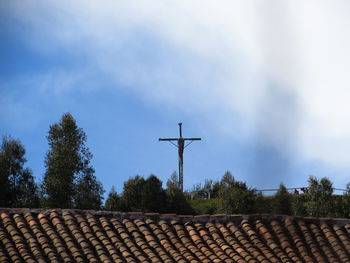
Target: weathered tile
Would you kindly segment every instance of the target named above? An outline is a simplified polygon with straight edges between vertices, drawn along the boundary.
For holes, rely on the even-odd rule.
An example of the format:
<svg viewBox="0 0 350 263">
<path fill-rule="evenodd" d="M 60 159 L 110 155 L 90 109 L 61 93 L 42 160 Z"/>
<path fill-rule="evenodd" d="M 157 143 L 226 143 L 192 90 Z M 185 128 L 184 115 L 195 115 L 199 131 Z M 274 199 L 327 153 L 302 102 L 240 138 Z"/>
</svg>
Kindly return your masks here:
<svg viewBox="0 0 350 263">
<path fill-rule="evenodd" d="M 289 262 L 318 262 L 322 263 L 331 262 L 349 262 L 350 254 L 350 219 L 325 219 L 261 215 L 225 215 L 179 216 L 172 214 L 145 213 L 122 213 L 99 211 L 89 211 L 62 209 L 45 210 L 15 209 L 1 209 L 0 220 L 0 262 L 123 262 L 184 262 L 228 262 L 250 263 Z"/>
</svg>

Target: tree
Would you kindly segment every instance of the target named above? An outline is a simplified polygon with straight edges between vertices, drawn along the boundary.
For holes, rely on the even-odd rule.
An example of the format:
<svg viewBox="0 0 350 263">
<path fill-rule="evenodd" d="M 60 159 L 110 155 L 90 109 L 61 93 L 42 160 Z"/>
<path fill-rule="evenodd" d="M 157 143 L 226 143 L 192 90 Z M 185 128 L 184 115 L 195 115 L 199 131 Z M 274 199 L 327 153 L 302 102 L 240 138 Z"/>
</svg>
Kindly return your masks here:
<svg viewBox="0 0 350 263">
<path fill-rule="evenodd" d="M 123 201 L 122 197 L 118 195 L 116 191 L 114 185 L 108 195 L 108 197 L 105 204 L 105 209 L 109 211 L 127 211 L 127 210 Z"/>
<path fill-rule="evenodd" d="M 220 185 L 219 181 L 214 181 L 210 179 L 206 179 L 204 185 L 203 189 L 210 192 L 210 198 L 215 198 L 217 197 L 220 186 Z"/>
<path fill-rule="evenodd" d="M 102 204 L 103 196 L 104 191 L 102 185 L 96 178 L 93 174 L 94 170 L 91 168 L 90 172 L 82 175 L 78 178 L 75 187 L 75 194 L 73 199 L 74 201 L 74 207 L 81 209 L 85 209 L 96 210 L 100 209 Z"/>
<path fill-rule="evenodd" d="M 145 180 L 145 184 L 143 185 L 142 194 L 142 210 L 145 212 L 163 212 L 165 208 L 165 199 L 166 197 L 165 192 L 162 187 L 162 181 L 160 181 L 155 175 L 151 175 Z"/>
<path fill-rule="evenodd" d="M 146 180 L 140 176 L 136 176 L 130 179 L 124 183 L 124 189 L 123 193 L 122 198 L 125 203 L 126 207 L 131 211 L 154 212 L 163 212 L 165 207 L 165 193 L 162 187 L 162 182 L 154 175 L 150 175 Z"/>
<path fill-rule="evenodd" d="M 310 176 L 308 181 L 309 183 L 305 196 L 307 201 L 306 205 L 306 209 L 309 216 L 318 217 L 324 217 L 331 216 L 333 212 L 333 202 L 332 198 L 333 188 L 332 183 L 329 179 L 325 177 L 318 180 L 316 177 Z"/>
<path fill-rule="evenodd" d="M 60 122 L 52 125 L 49 130 L 47 138 L 48 139 L 49 149 L 45 159 L 45 164 L 46 170 L 43 183 L 44 199 L 44 207 L 51 207 L 70 208 L 74 207 L 79 208 L 78 205 L 82 205 L 86 208 L 89 205 L 81 200 L 90 200 L 92 205 L 88 208 L 93 208 L 102 201 L 102 195 L 101 186 L 93 175 L 94 170 L 90 164 L 92 155 L 85 143 L 87 138 L 85 132 L 77 126 L 76 121 L 70 113 L 66 113 L 61 118 Z M 92 201 L 95 197 L 97 199 Z"/>
<path fill-rule="evenodd" d="M 15 140 L 8 136 L 4 136 L 2 142 L 0 149 L 0 206 L 7 207 L 34 207 L 38 205 L 38 200 L 37 187 L 34 181 L 31 169 L 23 167 L 26 160 L 24 156 L 25 154 L 25 149 L 19 140 Z"/>
<path fill-rule="evenodd" d="M 264 196 L 261 191 L 257 191 L 254 203 L 252 210 L 254 213 L 267 214 L 271 214 L 273 209 L 272 208 L 273 204 L 272 203 L 272 196 Z"/>
<path fill-rule="evenodd" d="M 34 178 L 32 174 L 32 172 L 29 168 L 25 168 L 23 171 L 22 176 L 19 183 L 19 191 L 20 195 L 17 199 L 17 207 L 23 207 L 32 208 L 39 207 L 40 205 L 40 201 L 38 191 L 38 187 L 34 180 Z"/>
<path fill-rule="evenodd" d="M 273 211 L 271 211 L 275 214 L 279 214 L 290 215 L 292 214 L 292 203 L 291 194 L 289 194 L 286 188 L 283 184 L 280 184 L 278 192 L 275 195 L 273 201 Z"/>
<path fill-rule="evenodd" d="M 349 182 L 346 186 L 346 190 L 344 194 L 343 193 L 342 202 L 342 206 L 343 216 L 349 218 L 350 218 L 350 184 Z"/>
<path fill-rule="evenodd" d="M 255 189 L 249 189 L 245 182 L 236 181 L 230 172 L 226 172 L 221 181 L 220 182 L 220 188 L 218 194 L 218 212 L 223 213 L 231 214 L 240 213 L 252 213 L 254 209 L 254 205 L 257 195 Z"/>
<path fill-rule="evenodd" d="M 124 183 L 123 194 L 123 199 L 127 208 L 131 211 L 142 211 L 141 202 L 142 204 L 142 196 L 143 186 L 145 183 L 145 181 L 143 177 L 137 175 L 137 176 L 134 177 L 129 179 L 128 181 Z"/>
<path fill-rule="evenodd" d="M 192 214 L 195 212 L 194 211 L 189 203 L 186 198 L 184 194 L 180 188 L 178 178 L 176 172 L 174 172 L 171 177 L 168 181 L 167 183 L 166 196 L 166 210 L 168 213 L 185 214 Z"/>
<path fill-rule="evenodd" d="M 171 175 L 168 181 L 167 182 L 167 186 L 171 185 L 170 184 L 174 186 L 175 187 L 180 189 L 180 186 L 179 177 L 176 171 L 174 171 Z"/>
<path fill-rule="evenodd" d="M 192 189 L 190 192 L 191 198 L 192 200 L 197 199 L 209 199 L 216 198 L 219 190 L 219 185 L 220 185 L 218 181 L 214 181 L 210 179 L 205 179 L 205 181 L 203 187 L 201 183 L 193 185 Z"/>
<path fill-rule="evenodd" d="M 292 215 L 297 216 L 307 216 L 306 205 L 306 198 L 304 194 L 294 194 L 292 200 Z"/>
</svg>

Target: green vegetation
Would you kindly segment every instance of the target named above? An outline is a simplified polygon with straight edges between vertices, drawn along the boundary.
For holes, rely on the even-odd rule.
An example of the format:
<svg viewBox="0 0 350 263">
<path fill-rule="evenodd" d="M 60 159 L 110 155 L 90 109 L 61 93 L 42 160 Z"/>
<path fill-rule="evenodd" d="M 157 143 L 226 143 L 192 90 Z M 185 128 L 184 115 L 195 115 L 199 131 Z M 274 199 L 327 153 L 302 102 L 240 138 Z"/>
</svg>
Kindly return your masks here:
<svg viewBox="0 0 350 263">
<path fill-rule="evenodd" d="M 26 160 L 24 157 L 25 153 L 25 149 L 19 140 L 17 140 L 4 136 L 0 148 L 0 207 L 34 207 L 38 205 L 38 200 L 37 187 L 34 181 L 31 169 L 23 167 Z"/>
<path fill-rule="evenodd" d="M 321 178 L 320 180 L 311 176 L 308 181 L 309 185 L 305 189 L 305 193 L 301 194 L 297 193 L 289 193 L 282 183 L 275 195 L 269 196 L 264 196 L 255 189 L 248 188 L 245 182 L 236 181 L 230 172 L 226 172 L 222 179 L 218 182 L 212 183 L 219 186 L 218 197 L 214 199 L 205 199 L 193 194 L 189 195 L 196 198 L 189 201 L 196 214 L 213 214 L 217 213 L 234 214 L 247 214 L 254 213 L 275 214 L 301 216 L 324 217 L 350 217 L 350 182 L 347 186 L 347 189 L 344 195 L 334 195 L 332 183 L 328 178 Z M 194 189 L 199 192 L 204 190 L 197 185 Z"/>
<path fill-rule="evenodd" d="M 47 137 L 49 146 L 49 150 L 46 156 L 45 161 L 46 170 L 42 187 L 43 191 L 42 202 L 42 206 L 50 208 L 71 208 L 98 209 L 101 207 L 102 201 L 103 188 L 94 175 L 94 170 L 90 163 L 92 155 L 85 143 L 87 138 L 85 132 L 76 125 L 76 121 L 71 114 L 67 113 L 62 116 L 59 123 L 51 125 Z"/>
<path fill-rule="evenodd" d="M 328 178 L 323 178 L 319 180 L 315 177 L 311 176 L 308 181 L 309 185 L 308 189 L 305 195 L 306 199 L 306 210 L 308 215 L 315 217 L 324 217 L 332 215 L 334 211 L 333 206 L 334 201 L 332 198 L 333 188 L 332 184 Z"/>
<path fill-rule="evenodd" d="M 162 183 L 155 175 L 150 175 L 146 180 L 142 177 L 138 176 L 131 178 L 126 182 L 124 184 L 124 189 L 121 201 L 124 203 L 124 207 L 129 211 L 159 212 L 163 211 L 165 208 L 165 192 L 162 187 Z"/>
<path fill-rule="evenodd" d="M 272 212 L 275 214 L 284 214 L 288 215 L 292 214 L 292 195 L 289 193 L 288 192 L 286 188 L 283 184 L 281 184 L 278 191 L 275 195 L 272 202 Z"/>
<path fill-rule="evenodd" d="M 132 211 L 185 214 L 248 214 L 255 213 L 292 215 L 297 216 L 330 217 L 345 217 L 350 218 L 350 182 L 346 187 L 343 195 L 333 195 L 333 183 L 327 178 L 309 177 L 308 184 L 302 194 L 288 192 L 287 188 L 282 184 L 273 196 L 263 196 L 261 192 L 248 186 L 246 182 L 238 181 L 230 172 L 226 172 L 220 181 L 205 180 L 203 184 L 196 184 L 191 191 L 185 192 L 180 191 L 177 173 L 173 172 L 164 189 L 163 184 L 155 175 L 151 174 L 147 178 L 137 175 L 124 182 L 123 192 L 118 194 L 113 186 L 103 206 L 103 186 L 94 175 L 95 171 L 91 164 L 92 154 L 86 144 L 87 137 L 84 131 L 78 127 L 75 120 L 71 114 L 65 113 L 58 122 L 51 125 L 47 136 L 49 147 L 45 160 L 46 171 L 41 185 L 36 183 L 30 169 L 25 167 L 25 149 L 19 140 L 13 139 L 9 136 L 4 136 L 0 148 L 0 207 L 21 207 L 70 208 L 119 211 L 128 212 Z"/>
<path fill-rule="evenodd" d="M 216 198 L 212 199 L 204 199 L 190 200 L 189 203 L 192 208 L 194 211 L 194 213 L 198 215 L 203 214 L 215 214 L 217 210 L 217 205 L 218 199 Z"/>
<path fill-rule="evenodd" d="M 217 211 L 220 213 L 224 213 L 233 214 L 242 213 L 246 214 L 254 212 L 254 205 L 256 197 L 257 197 L 255 189 L 249 189 L 245 182 L 236 181 L 230 172 L 226 172 L 219 184 L 218 199 Z"/>
<path fill-rule="evenodd" d="M 172 177 L 168 180 L 167 184 L 166 195 L 166 211 L 167 213 L 188 214 L 193 214 L 194 212 L 188 201 L 188 197 L 186 197 L 184 193 L 181 190 L 179 186 L 178 178 L 176 173 L 173 173 Z"/>
<path fill-rule="evenodd" d="M 129 179 L 124 185 L 123 193 L 119 195 L 115 192 L 115 187 L 113 187 L 106 201 L 105 209 L 116 211 L 128 211 L 153 212 L 166 213 L 189 214 L 193 214 L 194 212 L 187 200 L 185 196 L 180 189 L 174 175 L 167 183 L 167 187 L 164 191 L 162 187 L 162 183 L 155 175 L 151 175 L 146 179 L 140 176 L 136 176 Z"/>
</svg>

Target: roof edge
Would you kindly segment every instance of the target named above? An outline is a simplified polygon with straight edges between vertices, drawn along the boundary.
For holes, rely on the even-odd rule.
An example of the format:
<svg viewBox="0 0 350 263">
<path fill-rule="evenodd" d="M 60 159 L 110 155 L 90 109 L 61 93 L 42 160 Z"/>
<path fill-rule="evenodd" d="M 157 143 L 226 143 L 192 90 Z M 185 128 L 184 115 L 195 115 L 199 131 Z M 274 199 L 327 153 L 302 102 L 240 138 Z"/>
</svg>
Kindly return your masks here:
<svg viewBox="0 0 350 263">
<path fill-rule="evenodd" d="M 136 212 L 122 212 L 116 211 L 94 210 L 66 209 L 56 208 L 52 209 L 36 208 L 0 208 L 0 213 L 15 214 L 23 214 L 27 213 L 42 214 L 50 214 L 51 212 L 55 212 L 59 214 L 66 213 L 89 214 L 99 216 L 107 216 L 122 219 L 145 219 L 150 218 L 157 221 L 161 220 L 172 221 L 179 221 L 183 223 L 192 222 L 196 223 L 213 222 L 228 222 L 226 221 L 240 222 L 244 220 L 249 221 L 261 220 L 268 221 L 289 219 L 295 221 L 302 220 L 307 222 L 320 224 L 324 223 L 341 225 L 342 226 L 350 224 L 350 218 L 328 218 L 306 217 L 284 215 L 266 214 L 217 214 L 211 215 L 207 214 L 199 215 L 186 215 L 168 214 Z"/>
</svg>

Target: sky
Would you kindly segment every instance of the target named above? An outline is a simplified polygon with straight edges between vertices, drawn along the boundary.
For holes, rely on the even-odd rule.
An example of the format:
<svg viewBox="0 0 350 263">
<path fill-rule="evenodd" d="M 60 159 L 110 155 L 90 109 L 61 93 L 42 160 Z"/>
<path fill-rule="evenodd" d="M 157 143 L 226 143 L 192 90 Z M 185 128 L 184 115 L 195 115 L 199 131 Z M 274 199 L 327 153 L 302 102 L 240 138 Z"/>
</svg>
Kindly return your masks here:
<svg viewBox="0 0 350 263">
<path fill-rule="evenodd" d="M 305 187 L 309 176 L 328 177 L 336 188 L 344 188 L 350 180 L 350 88 L 350 15 L 350 3 L 346 1 L 280 1 L 215 1 L 155 0 L 151 1 L 35 0 L 0 0 L 0 136 L 9 135 L 21 141 L 26 149 L 26 166 L 31 168 L 37 181 L 41 181 L 45 172 L 44 159 L 49 148 L 46 138 L 50 125 L 59 121 L 63 113 L 70 112 L 87 135 L 87 145 L 93 154 L 92 164 L 107 193 L 113 185 L 121 192 L 125 181 L 134 175 L 148 176 L 153 173 L 165 183 L 177 168 L 177 148 L 166 142 L 159 142 L 158 137 L 178 137 L 178 123 L 183 122 L 183 137 L 201 137 L 203 141 L 196 141 L 184 150 L 184 188 L 189 189 L 206 179 L 219 180 L 228 170 L 238 179 L 257 189 L 276 188 L 282 182 L 288 187 Z"/>
</svg>

